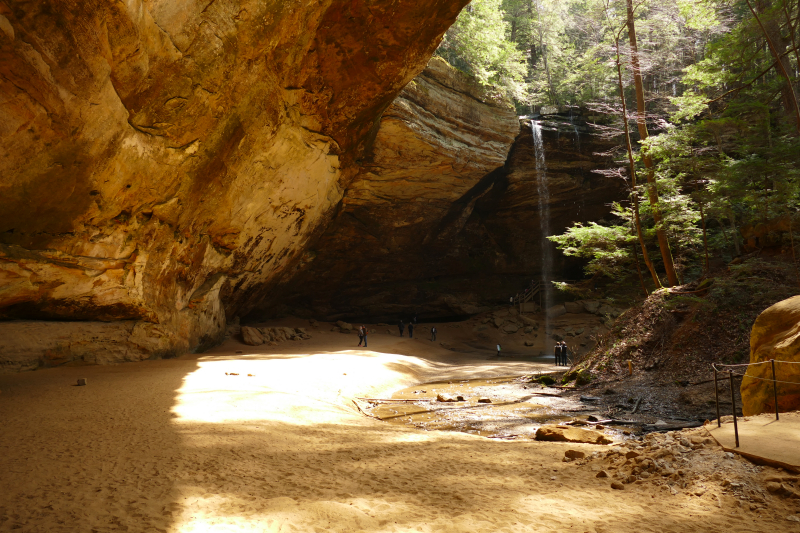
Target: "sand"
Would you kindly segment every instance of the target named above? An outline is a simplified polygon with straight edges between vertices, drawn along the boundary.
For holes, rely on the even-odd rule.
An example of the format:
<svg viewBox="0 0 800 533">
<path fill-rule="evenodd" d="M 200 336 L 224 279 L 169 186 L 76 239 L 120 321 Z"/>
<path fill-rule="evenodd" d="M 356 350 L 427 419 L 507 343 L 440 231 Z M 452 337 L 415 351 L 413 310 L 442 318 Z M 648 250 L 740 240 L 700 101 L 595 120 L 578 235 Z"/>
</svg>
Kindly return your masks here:
<svg viewBox="0 0 800 533">
<path fill-rule="evenodd" d="M 252 348 L 231 340 L 210 352 L 171 360 L 130 363 L 117 366 L 65 367 L 0 377 L 0 530 L 45 532 L 78 531 L 187 532 L 204 531 L 347 532 L 460 532 L 576 531 L 583 532 L 790 531 L 795 524 L 769 514 L 743 516 L 739 510 L 720 508 L 716 501 L 684 494 L 668 495 L 646 485 L 629 485 L 623 491 L 611 490 L 609 480 L 597 479 L 592 471 L 561 462 L 566 449 L 598 450 L 604 446 L 499 441 L 462 433 L 418 430 L 361 416 L 350 399 L 356 396 L 376 397 L 424 381 L 521 374 L 535 369 L 531 362 L 476 359 L 442 349 L 424 340 L 409 340 L 383 334 L 370 335 L 370 349 L 358 349 L 356 336 L 315 330 L 312 340 Z M 88 378 L 87 387 L 72 386 L 79 377 Z"/>
</svg>

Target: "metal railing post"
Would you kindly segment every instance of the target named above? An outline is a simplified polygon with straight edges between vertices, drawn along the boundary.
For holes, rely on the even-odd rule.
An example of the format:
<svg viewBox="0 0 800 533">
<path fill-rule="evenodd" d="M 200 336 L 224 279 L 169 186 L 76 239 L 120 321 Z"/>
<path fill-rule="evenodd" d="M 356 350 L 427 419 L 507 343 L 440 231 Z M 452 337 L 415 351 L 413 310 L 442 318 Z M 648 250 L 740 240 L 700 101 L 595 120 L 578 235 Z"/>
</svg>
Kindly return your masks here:
<svg viewBox="0 0 800 533">
<path fill-rule="evenodd" d="M 740 447 L 739 446 L 739 442 L 738 427 L 736 411 L 736 405 L 734 391 L 733 372 L 729 371 L 730 386 L 731 398 L 733 410 L 733 419 L 735 434 L 735 440 L 736 448 Z"/>
<path fill-rule="evenodd" d="M 718 423 L 718 427 L 721 427 L 721 421 L 719 405 L 718 377 L 718 373 L 716 368 L 714 366 L 714 379 L 715 389 L 716 411 Z"/>
<path fill-rule="evenodd" d="M 776 420 L 779 420 L 778 397 L 777 390 L 776 374 L 775 369 L 775 360 L 771 358 L 772 373 L 773 389 L 774 393 L 775 407 Z"/>
</svg>

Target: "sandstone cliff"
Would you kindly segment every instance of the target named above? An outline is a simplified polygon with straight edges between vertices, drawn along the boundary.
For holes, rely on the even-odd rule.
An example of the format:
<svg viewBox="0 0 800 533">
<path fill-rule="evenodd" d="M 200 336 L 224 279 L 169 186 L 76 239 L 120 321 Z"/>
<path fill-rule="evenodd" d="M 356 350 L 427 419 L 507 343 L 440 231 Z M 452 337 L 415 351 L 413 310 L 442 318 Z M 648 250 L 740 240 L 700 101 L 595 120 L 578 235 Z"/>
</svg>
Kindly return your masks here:
<svg viewBox="0 0 800 533">
<path fill-rule="evenodd" d="M 0 323 L 0 363 L 8 371 L 73 360 L 129 360 L 177 354 L 213 343 L 224 330 L 226 318 L 252 307 L 300 259 L 310 239 L 323 227 L 353 176 L 352 164 L 382 111 L 421 69 L 466 0 L 380 0 L 367 3 L 330 0 L 304 4 L 247 0 L 133 0 L 125 3 L 77 0 L 9 1 L 0 6 L 0 318 L 17 320 Z M 83 329 L 64 323 L 20 323 L 18 319 L 86 321 Z"/>
<path fill-rule="evenodd" d="M 263 308 L 269 314 L 285 301 L 287 312 L 317 317 L 390 319 L 414 313 L 439 317 L 471 314 L 501 302 L 524 287 L 530 279 L 540 275 L 541 240 L 538 177 L 530 119 L 521 121 L 501 103 L 487 100 L 481 88 L 437 58 L 400 95 L 383 116 L 374 143 L 361 162 L 361 171 L 345 194 L 337 216 L 308 257 L 313 260 Z M 595 154 L 612 146 L 590 134 L 581 121 L 571 124 L 567 117 L 551 116 L 542 122 L 549 188 L 550 226 L 553 233 L 561 232 L 575 221 L 599 220 L 609 212 L 609 203 L 624 196 L 624 185 L 591 172 L 609 163 Z M 581 277 L 581 265 L 554 252 L 556 277 L 563 279 Z"/>
</svg>

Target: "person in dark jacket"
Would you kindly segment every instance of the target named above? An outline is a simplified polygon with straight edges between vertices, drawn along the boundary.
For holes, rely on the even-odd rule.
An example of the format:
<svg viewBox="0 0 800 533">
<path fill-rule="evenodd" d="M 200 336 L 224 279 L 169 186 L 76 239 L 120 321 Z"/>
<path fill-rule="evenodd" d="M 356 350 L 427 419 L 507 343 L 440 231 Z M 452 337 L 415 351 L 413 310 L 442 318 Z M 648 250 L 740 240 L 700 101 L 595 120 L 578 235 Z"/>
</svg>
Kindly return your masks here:
<svg viewBox="0 0 800 533">
<path fill-rule="evenodd" d="M 562 341 L 562 362 L 564 366 L 570 366 L 568 358 L 569 350 L 569 349 L 565 341 Z"/>
<path fill-rule="evenodd" d="M 561 346 L 560 341 L 556 343 L 554 347 L 555 363 L 556 367 L 561 365 Z"/>
<path fill-rule="evenodd" d="M 413 338 L 413 334 L 414 324 L 413 322 L 410 322 L 408 325 L 409 338 Z"/>
<path fill-rule="evenodd" d="M 402 318 L 399 322 L 398 326 L 400 335 L 400 337 L 402 337 L 404 336 L 404 332 L 405 326 L 402 320 Z"/>
</svg>

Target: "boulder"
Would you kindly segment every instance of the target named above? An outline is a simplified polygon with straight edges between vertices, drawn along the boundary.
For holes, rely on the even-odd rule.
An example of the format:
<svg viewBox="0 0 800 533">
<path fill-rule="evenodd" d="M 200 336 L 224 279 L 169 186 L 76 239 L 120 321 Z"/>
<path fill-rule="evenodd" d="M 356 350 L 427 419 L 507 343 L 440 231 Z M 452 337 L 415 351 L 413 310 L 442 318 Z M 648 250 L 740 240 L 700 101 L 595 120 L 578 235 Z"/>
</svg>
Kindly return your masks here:
<svg viewBox="0 0 800 533">
<path fill-rule="evenodd" d="M 541 441 L 568 442 L 577 443 L 600 444 L 608 444 L 613 441 L 607 437 L 601 432 L 592 430 L 570 427 L 550 425 L 545 425 L 536 430 L 535 439 Z"/>
<path fill-rule="evenodd" d="M 534 329 L 538 329 L 539 327 L 539 323 L 534 320 L 524 315 L 519 315 L 518 318 L 524 325 L 531 327 Z"/>
<path fill-rule="evenodd" d="M 772 379 L 772 364 L 761 364 L 772 359 L 800 363 L 800 296 L 796 296 L 777 303 L 762 312 L 757 318 L 753 326 L 750 337 L 750 365 L 741 385 L 742 408 L 745 416 L 774 411 L 775 407 Z M 777 383 L 779 411 L 800 410 L 800 364 L 786 364 L 776 363 L 775 367 L 777 379 L 784 382 L 795 382 L 799 384 L 785 383 Z"/>
<path fill-rule="evenodd" d="M 567 313 L 578 314 L 585 312 L 584 306 L 579 302 L 567 302 L 564 304 Z"/>
<path fill-rule="evenodd" d="M 591 313 L 595 315 L 600 307 L 600 302 L 593 300 L 585 300 L 581 302 L 586 312 Z"/>
<path fill-rule="evenodd" d="M 504 322 L 502 318 L 496 317 L 495 317 L 492 322 L 492 323 L 495 327 L 500 328 Z"/>
<path fill-rule="evenodd" d="M 340 320 L 336 322 L 337 326 L 343 330 L 345 330 L 349 331 L 353 329 L 353 326 L 350 324 Z"/>
<path fill-rule="evenodd" d="M 242 338 L 244 343 L 250 345 L 256 346 L 264 343 L 264 337 L 258 329 L 252 327 L 244 326 L 241 329 Z"/>
<path fill-rule="evenodd" d="M 556 318 L 563 315 L 567 313 L 566 307 L 562 304 L 558 304 L 547 309 L 547 316 L 550 318 Z"/>
<path fill-rule="evenodd" d="M 534 342 L 532 341 L 526 341 L 525 340 L 524 345 L 528 347 L 532 347 L 534 344 Z"/>
<path fill-rule="evenodd" d="M 441 402 L 455 402 L 458 400 L 452 396 L 448 394 L 443 393 L 439 393 L 438 392 L 436 401 Z"/>
<path fill-rule="evenodd" d="M 565 457 L 571 459 L 581 459 L 585 458 L 585 452 L 570 449 L 565 452 Z"/>
<path fill-rule="evenodd" d="M 508 334 L 512 334 L 517 332 L 520 328 L 521 327 L 517 324 L 513 322 L 508 322 L 510 323 L 506 323 L 502 328 L 502 331 Z"/>
<path fill-rule="evenodd" d="M 534 328 L 531 326 L 526 326 L 524 329 L 524 333 L 529 334 L 533 332 Z"/>
</svg>

